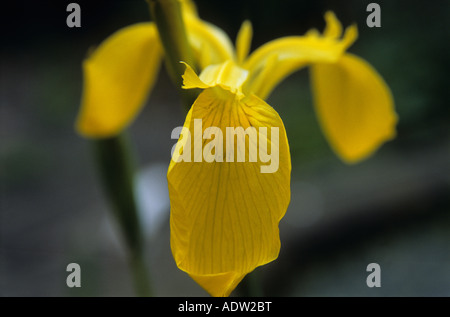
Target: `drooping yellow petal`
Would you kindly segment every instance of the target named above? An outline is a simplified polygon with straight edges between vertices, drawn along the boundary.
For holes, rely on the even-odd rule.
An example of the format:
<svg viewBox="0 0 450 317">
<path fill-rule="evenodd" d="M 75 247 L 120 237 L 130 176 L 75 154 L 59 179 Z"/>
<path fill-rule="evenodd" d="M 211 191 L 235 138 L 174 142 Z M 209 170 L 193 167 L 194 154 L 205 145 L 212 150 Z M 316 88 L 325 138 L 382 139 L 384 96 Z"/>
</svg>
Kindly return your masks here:
<svg viewBox="0 0 450 317">
<path fill-rule="evenodd" d="M 366 158 L 379 148 L 384 142 L 396 136 L 395 127 L 397 120 L 392 97 L 389 88 L 374 68 L 361 58 L 350 54 L 344 54 L 337 63 L 326 63 L 313 65 L 311 70 L 312 84 L 315 99 L 316 111 L 323 130 L 330 144 L 337 154 L 346 162 L 353 163 Z"/>
<path fill-rule="evenodd" d="M 118 134 L 130 124 L 142 107 L 149 92 L 152 88 L 159 69 L 162 51 L 159 41 L 156 28 L 152 23 L 140 23 L 119 30 L 103 42 L 83 63 L 84 82 L 83 93 L 80 112 L 76 124 L 77 131 L 83 136 L 93 138 L 101 138 L 108 137 Z"/>
<path fill-rule="evenodd" d="M 178 267 L 189 274 L 194 280 L 213 296 L 228 296 L 242 279 L 247 274 L 257 267 L 273 260 L 278 256 L 280 245 L 278 223 L 285 213 L 290 199 L 290 173 L 291 167 L 288 143 L 283 123 L 274 109 L 256 96 L 240 97 L 217 83 L 216 85 L 206 89 L 201 93 L 189 112 L 183 127 L 190 132 L 190 138 L 183 137 L 178 143 L 168 171 L 168 180 L 171 205 L 171 249 Z M 192 73 L 185 76 L 185 86 L 195 86 L 196 81 Z M 212 150 L 211 143 L 215 145 Z"/>
<path fill-rule="evenodd" d="M 250 50 L 251 42 L 253 33 L 252 26 L 250 21 L 246 20 L 247 21 L 244 21 L 238 34 L 236 41 L 236 47 L 237 63 L 242 64 L 246 58 Z"/>
<path fill-rule="evenodd" d="M 347 28 L 342 39 L 338 39 L 341 35 L 342 27 L 332 12 L 327 12 L 325 16 L 327 22 L 327 26 L 323 36 L 314 30 L 310 31 L 304 36 L 296 36 L 286 37 L 274 40 L 263 45 L 250 55 L 248 59 L 244 62 L 243 67 L 249 70 L 250 74 L 249 80 L 244 87 L 244 93 L 253 93 L 265 100 L 275 87 L 285 78 L 303 67 L 314 63 L 323 62 L 336 62 L 345 51 L 357 38 L 357 29 L 355 25 L 351 26 Z"/>
</svg>

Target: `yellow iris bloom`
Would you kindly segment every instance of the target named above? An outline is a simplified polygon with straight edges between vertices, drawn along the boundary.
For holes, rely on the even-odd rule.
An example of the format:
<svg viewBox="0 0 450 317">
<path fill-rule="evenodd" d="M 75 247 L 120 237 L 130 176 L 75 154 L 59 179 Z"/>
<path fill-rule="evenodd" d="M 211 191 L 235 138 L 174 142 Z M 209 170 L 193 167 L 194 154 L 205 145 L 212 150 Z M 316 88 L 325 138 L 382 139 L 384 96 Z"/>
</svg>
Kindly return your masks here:
<svg viewBox="0 0 450 317">
<path fill-rule="evenodd" d="M 331 11 L 326 13 L 326 28 L 323 35 L 312 29 L 306 35 L 281 38 L 265 44 L 248 56 L 252 34 L 251 24 L 245 21 L 236 40 L 236 49 L 222 30 L 200 19 L 190 5 L 185 5 L 183 14 L 189 41 L 201 72 L 198 76 L 188 64 L 183 79 L 185 89 L 199 88 L 203 90 L 192 106 L 186 118 L 182 135 L 176 146 L 168 172 L 169 191 L 171 204 L 171 249 L 177 265 L 213 296 L 228 296 L 244 276 L 256 268 L 277 258 L 280 248 L 278 225 L 288 206 L 290 199 L 290 176 L 291 166 L 288 142 L 282 120 L 274 109 L 264 101 L 281 81 L 292 73 L 306 66 L 311 66 L 311 77 L 317 115 L 323 130 L 332 148 L 345 162 L 356 162 L 369 156 L 384 142 L 394 137 L 397 118 L 389 89 L 379 74 L 364 60 L 345 51 L 357 38 L 356 26 L 347 27 L 342 37 L 342 26 Z M 78 132 L 87 137 L 98 138 L 113 136 L 127 127 L 140 110 L 155 80 L 163 52 L 154 23 L 141 23 L 121 30 L 111 36 L 84 62 L 84 92 L 77 126 Z M 274 172 L 262 173 L 260 168 L 266 164 L 260 157 L 250 161 L 251 135 L 244 135 L 247 146 L 244 155 L 247 160 L 235 162 L 228 161 L 180 160 L 184 151 L 196 152 L 198 146 L 206 151 L 213 136 L 205 137 L 210 126 L 224 131 L 228 128 L 278 128 L 278 139 L 257 131 L 256 140 L 278 150 L 278 167 Z M 196 134 L 195 119 L 202 122 L 200 141 L 189 142 L 189 136 Z M 216 144 L 215 153 L 224 151 L 228 141 Z M 235 155 L 240 149 L 233 144 Z"/>
</svg>

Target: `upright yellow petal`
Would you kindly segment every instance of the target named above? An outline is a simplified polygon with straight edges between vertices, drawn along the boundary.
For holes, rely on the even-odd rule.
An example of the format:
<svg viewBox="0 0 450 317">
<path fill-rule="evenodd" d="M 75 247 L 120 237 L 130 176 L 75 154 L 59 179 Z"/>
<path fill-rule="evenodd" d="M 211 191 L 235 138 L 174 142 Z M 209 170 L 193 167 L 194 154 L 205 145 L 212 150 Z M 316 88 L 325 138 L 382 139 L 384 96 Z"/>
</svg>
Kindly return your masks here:
<svg viewBox="0 0 450 317">
<path fill-rule="evenodd" d="M 186 16 L 185 14 L 184 18 L 189 41 L 194 52 L 198 66 L 202 69 L 206 68 L 208 65 L 221 63 L 227 60 L 235 60 L 235 55 L 232 43 L 231 41 L 224 31 L 214 25 L 193 16 Z"/>
<path fill-rule="evenodd" d="M 182 137 L 177 144 L 168 172 L 168 179 L 171 208 L 170 224 L 171 228 L 171 246 L 173 255 L 178 267 L 189 274 L 194 280 L 213 296 L 228 296 L 242 279 L 247 274 L 259 266 L 276 259 L 280 248 L 278 225 L 288 206 L 290 198 L 290 176 L 291 166 L 288 143 L 284 126 L 279 116 L 274 109 L 255 96 L 241 98 L 224 86 L 216 84 L 210 88 L 206 88 L 199 96 L 187 116 L 184 127 L 190 134 L 190 138 Z M 185 76 L 185 87 L 198 85 L 205 87 L 190 73 Z M 268 153 L 273 156 L 267 160 Z"/>
<path fill-rule="evenodd" d="M 80 112 L 76 124 L 77 131 L 85 137 L 96 138 L 110 137 L 119 133 L 128 126 L 138 113 L 145 102 L 146 98 L 154 83 L 159 69 L 162 51 L 156 28 L 152 23 L 140 23 L 119 30 L 103 42 L 83 63 L 84 82 L 83 93 Z"/>
<path fill-rule="evenodd" d="M 342 34 L 342 25 L 333 12 L 329 11 L 325 13 L 325 15 L 326 27 L 324 31 L 323 36 L 326 38 L 335 39 L 339 38 Z"/>
<path fill-rule="evenodd" d="M 345 51 L 357 38 L 357 29 L 354 25 L 347 28 L 341 40 L 342 27 L 332 12 L 327 12 L 325 16 L 327 22 L 327 26 L 323 36 L 314 30 L 309 31 L 306 35 L 286 37 L 274 40 L 263 45 L 250 55 L 248 59 L 244 62 L 243 67 L 249 70 L 250 74 L 249 79 L 244 88 L 244 93 L 253 93 L 263 99 L 267 98 L 275 87 L 284 79 L 296 71 L 307 65 L 320 62 L 336 62 Z"/>
<path fill-rule="evenodd" d="M 186 25 L 186 29 L 189 41 L 195 55 L 198 66 L 202 69 L 206 68 L 209 65 L 222 63 L 228 60 L 235 60 L 235 52 L 231 41 L 226 33 L 218 27 L 201 19 L 198 14 L 194 1 L 190 0 L 180 0 L 182 6 L 183 20 Z"/>
<path fill-rule="evenodd" d="M 181 8 L 183 16 L 183 19 L 189 18 L 194 17 L 192 18 L 197 18 L 198 16 L 198 14 L 196 6 L 193 0 L 180 0 Z"/>
<path fill-rule="evenodd" d="M 248 54 L 250 50 L 251 42 L 253 33 L 252 26 L 251 22 L 247 20 L 245 21 L 244 21 L 238 34 L 236 41 L 236 45 L 237 63 L 242 64 L 247 57 Z"/>
<path fill-rule="evenodd" d="M 346 54 L 341 57 L 337 63 L 312 65 L 311 74 L 317 114 L 323 130 L 330 144 L 337 154 L 346 162 L 353 163 L 368 157 L 386 141 L 396 136 L 395 127 L 397 120 L 392 96 L 388 87 L 381 77 L 372 66 L 360 58 L 350 54 Z"/>
</svg>

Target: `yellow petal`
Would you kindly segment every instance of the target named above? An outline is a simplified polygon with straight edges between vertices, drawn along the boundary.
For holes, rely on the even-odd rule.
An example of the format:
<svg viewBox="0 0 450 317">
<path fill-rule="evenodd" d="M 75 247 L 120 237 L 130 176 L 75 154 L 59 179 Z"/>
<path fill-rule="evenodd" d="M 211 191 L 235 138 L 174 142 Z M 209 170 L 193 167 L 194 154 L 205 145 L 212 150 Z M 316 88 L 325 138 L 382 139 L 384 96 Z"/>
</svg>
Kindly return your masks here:
<svg viewBox="0 0 450 317">
<path fill-rule="evenodd" d="M 192 68 L 191 66 L 186 63 L 182 62 L 181 63 L 185 64 L 186 68 L 186 70 L 183 76 L 183 84 L 182 88 L 187 89 L 202 88 L 200 89 L 210 88 L 211 86 L 201 80 Z"/>
<path fill-rule="evenodd" d="M 202 69 L 212 64 L 218 64 L 230 59 L 234 61 L 235 57 L 233 46 L 229 38 L 225 32 L 216 26 L 199 18 L 194 1 L 190 0 L 180 0 L 182 6 L 183 20 L 186 25 L 186 29 L 189 41 L 197 60 L 198 66 Z"/>
<path fill-rule="evenodd" d="M 251 72 L 249 80 L 244 85 L 243 90 L 245 94 L 254 94 L 263 99 L 267 99 L 276 86 L 292 73 L 306 66 L 307 62 L 301 58 L 283 58 L 276 54 L 268 56 L 264 65 L 256 74 Z"/>
<path fill-rule="evenodd" d="M 77 131 L 85 137 L 100 138 L 116 135 L 126 128 L 135 117 L 143 105 L 155 81 L 159 68 L 162 52 L 157 33 L 156 27 L 151 23 L 140 23 L 119 30 L 103 42 L 90 57 L 85 60 L 83 64 L 84 81 L 83 94 L 80 112 L 76 124 Z"/>
<path fill-rule="evenodd" d="M 198 15 L 197 9 L 195 3 L 191 0 L 180 0 L 181 7 L 183 16 L 183 19 L 190 18 L 192 17 L 197 19 Z"/>
<path fill-rule="evenodd" d="M 245 21 L 244 21 L 238 34 L 236 42 L 236 46 L 237 62 L 240 64 L 242 64 L 247 56 L 249 52 L 251 44 L 252 34 L 253 34 L 251 22 L 247 20 Z"/>
<path fill-rule="evenodd" d="M 235 94 L 239 97 L 243 97 L 241 90 L 242 85 L 247 79 L 248 71 L 243 69 L 236 65 L 231 61 L 227 61 L 221 64 L 210 65 L 204 69 L 199 78 L 195 72 L 188 64 L 184 63 L 186 66 L 186 70 L 183 76 L 183 88 L 186 89 L 199 88 L 203 89 L 218 86 Z M 220 93 L 220 89 L 216 92 Z"/>
<path fill-rule="evenodd" d="M 361 160 L 369 156 L 375 151 L 386 141 L 395 137 L 395 126 L 397 122 L 397 116 L 394 109 L 394 103 L 389 88 L 381 77 L 372 66 L 360 58 L 350 54 L 342 55 L 338 63 L 330 64 L 317 64 L 312 67 L 311 72 L 316 111 L 323 130 L 330 144 L 337 154 L 346 162 L 353 163 Z"/>
<path fill-rule="evenodd" d="M 228 296 L 244 276 L 256 268 L 277 258 L 280 247 L 278 224 L 285 213 L 290 199 L 290 175 L 291 167 L 288 143 L 283 123 L 275 110 L 260 99 L 254 96 L 238 99 L 234 93 L 218 87 L 204 89 L 189 112 L 184 125 L 190 132 L 191 138 L 183 138 L 178 143 L 174 153 L 183 153 L 184 158 L 180 161 L 180 155 L 174 155 L 168 170 L 168 179 L 171 208 L 170 224 L 171 228 L 171 249 L 178 267 L 189 274 L 194 280 L 213 296 Z M 216 142 L 215 160 L 208 160 L 208 146 L 212 139 L 204 136 L 213 126 L 222 132 L 222 142 Z M 255 155 L 256 143 L 265 144 L 273 156 L 270 160 L 263 159 L 262 150 Z M 227 127 L 241 129 L 237 134 L 234 147 L 231 140 L 235 138 L 227 137 Z M 274 162 L 275 167 L 268 171 L 263 168 L 271 166 Z M 270 128 L 277 128 L 279 138 L 274 137 L 276 132 Z M 216 131 L 214 142 L 221 135 Z M 184 155 L 190 151 L 189 160 Z M 223 89 L 222 93 L 217 94 L 217 89 Z M 236 141 L 242 137 L 245 143 Z M 262 127 L 269 133 L 265 135 Z M 278 147 L 278 159 L 275 154 Z"/>
<path fill-rule="evenodd" d="M 351 26 L 347 28 L 342 39 L 339 39 L 342 29 L 340 24 L 332 12 L 328 12 L 325 16 L 327 22 L 327 26 L 323 36 L 314 30 L 310 31 L 304 36 L 296 36 L 286 37 L 274 40 L 265 44 L 252 53 L 248 59 L 244 62 L 243 67 L 250 72 L 249 79 L 244 88 L 244 94 L 253 93 L 265 100 L 272 91 L 282 80 L 303 67 L 313 63 L 324 62 L 336 62 L 345 51 L 357 38 L 357 29 L 355 25 Z"/>
<path fill-rule="evenodd" d="M 329 11 L 325 13 L 325 17 L 326 25 L 324 32 L 324 37 L 332 39 L 336 39 L 340 37 L 342 34 L 342 25 L 336 17 L 334 13 L 330 11 Z"/>
<path fill-rule="evenodd" d="M 227 35 L 219 28 L 198 18 L 191 16 L 186 16 L 185 14 L 184 18 L 189 41 L 195 55 L 198 66 L 202 69 L 206 68 L 208 65 L 221 63 L 227 60 L 236 60 L 232 43 Z"/>
<path fill-rule="evenodd" d="M 228 273 L 210 274 L 202 275 L 192 274 L 188 274 L 196 283 L 200 285 L 213 296 L 220 297 L 227 297 L 237 286 L 242 280 L 246 274 L 240 274 L 236 272 L 226 272 Z"/>
</svg>

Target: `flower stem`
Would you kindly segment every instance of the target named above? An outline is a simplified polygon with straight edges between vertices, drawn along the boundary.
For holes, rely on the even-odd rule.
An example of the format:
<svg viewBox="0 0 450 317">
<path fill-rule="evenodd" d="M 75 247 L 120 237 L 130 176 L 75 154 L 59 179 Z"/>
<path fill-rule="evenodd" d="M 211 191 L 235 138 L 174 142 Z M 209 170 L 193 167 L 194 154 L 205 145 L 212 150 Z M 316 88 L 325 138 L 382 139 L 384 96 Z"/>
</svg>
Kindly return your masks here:
<svg viewBox="0 0 450 317">
<path fill-rule="evenodd" d="M 179 62 L 185 62 L 195 69 L 196 65 L 188 39 L 182 13 L 181 4 L 179 0 L 147 0 L 150 8 L 150 13 L 158 28 L 159 36 L 164 48 L 165 54 L 165 60 L 167 69 L 174 83 L 179 90 L 184 103 L 188 110 L 197 97 L 198 92 L 194 90 L 185 90 L 181 88 L 183 83 L 182 76 L 185 70 L 185 66 Z"/>
<path fill-rule="evenodd" d="M 138 209 L 136 204 L 133 177 L 134 171 L 128 143 L 124 135 L 120 135 L 113 137 L 94 141 L 94 149 L 97 163 L 107 196 L 112 204 L 114 215 L 119 225 L 129 252 L 129 259 L 136 290 L 137 296 L 151 296 L 151 289 L 143 252 L 144 241 L 139 219 Z"/>
</svg>

